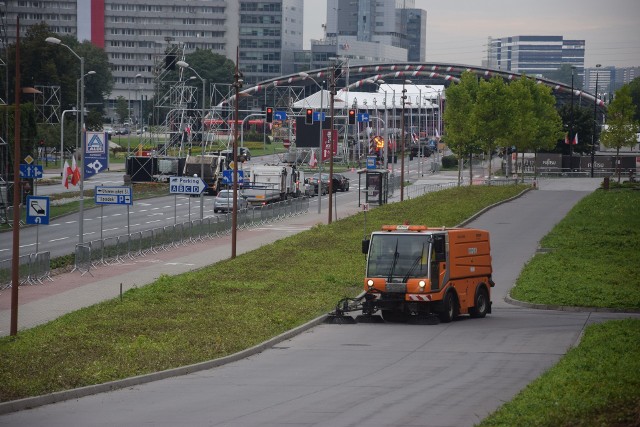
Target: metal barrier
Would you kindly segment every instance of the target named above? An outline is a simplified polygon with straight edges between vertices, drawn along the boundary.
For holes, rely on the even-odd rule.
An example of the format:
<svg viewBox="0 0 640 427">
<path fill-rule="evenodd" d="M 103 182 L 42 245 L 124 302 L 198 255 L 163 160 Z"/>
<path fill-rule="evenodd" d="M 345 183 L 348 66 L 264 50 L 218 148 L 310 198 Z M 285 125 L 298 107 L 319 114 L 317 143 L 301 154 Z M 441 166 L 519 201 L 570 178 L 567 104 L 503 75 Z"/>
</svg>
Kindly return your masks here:
<svg viewBox="0 0 640 427">
<path fill-rule="evenodd" d="M 50 252 L 42 252 L 36 253 L 34 257 L 32 257 L 32 265 L 31 274 L 32 280 L 34 280 L 41 284 L 45 280 L 53 281 L 50 275 L 51 271 L 50 264 L 51 266 L 51 262 Z"/>
<path fill-rule="evenodd" d="M 91 260 L 91 247 L 90 243 L 88 244 L 76 244 L 75 251 L 75 265 L 73 271 L 80 271 L 82 275 L 87 273 L 91 274 L 90 269 L 92 265 Z"/>
</svg>

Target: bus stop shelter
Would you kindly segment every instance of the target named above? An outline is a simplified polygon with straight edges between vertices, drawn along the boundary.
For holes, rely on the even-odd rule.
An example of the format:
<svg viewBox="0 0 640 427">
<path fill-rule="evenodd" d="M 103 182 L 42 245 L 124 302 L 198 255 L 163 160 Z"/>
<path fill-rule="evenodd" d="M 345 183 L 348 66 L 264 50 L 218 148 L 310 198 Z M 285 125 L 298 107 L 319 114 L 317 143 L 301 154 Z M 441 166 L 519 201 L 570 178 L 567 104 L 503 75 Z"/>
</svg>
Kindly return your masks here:
<svg viewBox="0 0 640 427">
<path fill-rule="evenodd" d="M 363 203 L 381 205 L 386 204 L 388 200 L 389 186 L 389 171 L 385 169 L 364 169 L 358 171 L 358 181 L 360 190 L 358 196 L 358 207 Z M 362 196 L 364 192 L 364 202 Z"/>
</svg>

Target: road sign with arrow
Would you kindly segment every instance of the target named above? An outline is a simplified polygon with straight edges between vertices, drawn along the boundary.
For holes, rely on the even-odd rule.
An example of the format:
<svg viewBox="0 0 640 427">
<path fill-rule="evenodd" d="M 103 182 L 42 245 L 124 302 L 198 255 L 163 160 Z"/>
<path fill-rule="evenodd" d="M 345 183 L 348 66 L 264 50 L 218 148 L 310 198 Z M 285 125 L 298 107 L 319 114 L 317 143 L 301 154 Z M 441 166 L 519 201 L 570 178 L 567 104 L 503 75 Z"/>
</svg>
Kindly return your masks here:
<svg viewBox="0 0 640 427">
<path fill-rule="evenodd" d="M 50 198 L 46 196 L 27 196 L 27 201 L 26 224 L 36 224 L 49 225 L 49 214 Z"/>
</svg>

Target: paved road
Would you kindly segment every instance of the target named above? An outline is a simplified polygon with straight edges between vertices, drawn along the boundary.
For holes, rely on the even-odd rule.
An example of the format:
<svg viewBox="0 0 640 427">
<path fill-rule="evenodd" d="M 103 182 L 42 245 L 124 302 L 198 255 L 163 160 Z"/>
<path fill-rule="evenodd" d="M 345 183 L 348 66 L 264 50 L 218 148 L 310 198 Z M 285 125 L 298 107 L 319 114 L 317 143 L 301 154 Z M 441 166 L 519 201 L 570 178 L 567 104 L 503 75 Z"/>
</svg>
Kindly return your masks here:
<svg viewBox="0 0 640 427">
<path fill-rule="evenodd" d="M 264 352 L 217 368 L 33 409 L 0 417 L 0 425 L 60 426 L 81 425 L 103 426 L 119 425 L 300 426 L 470 426 L 482 419 L 556 362 L 578 339 L 586 324 L 625 316 L 605 313 L 540 311 L 511 306 L 502 300 L 524 264 L 535 252 L 539 239 L 550 230 L 587 191 L 575 191 L 562 186 L 566 181 L 540 182 L 541 189 L 490 210 L 469 225 L 490 229 L 495 270 L 494 313 L 484 319 L 465 319 L 444 325 L 428 326 L 393 324 L 319 325 Z"/>
</svg>

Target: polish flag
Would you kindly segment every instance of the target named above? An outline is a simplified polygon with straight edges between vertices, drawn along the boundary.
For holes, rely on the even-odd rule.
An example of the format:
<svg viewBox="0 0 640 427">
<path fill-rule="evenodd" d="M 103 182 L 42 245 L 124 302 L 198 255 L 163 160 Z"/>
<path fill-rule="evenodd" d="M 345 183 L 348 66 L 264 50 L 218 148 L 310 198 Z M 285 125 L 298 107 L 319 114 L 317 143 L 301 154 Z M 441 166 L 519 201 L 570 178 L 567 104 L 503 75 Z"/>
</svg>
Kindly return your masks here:
<svg viewBox="0 0 640 427">
<path fill-rule="evenodd" d="M 577 132 L 574 136 L 573 140 L 572 141 L 572 145 L 577 145 L 578 143 L 578 136 Z"/>
<path fill-rule="evenodd" d="M 309 166 L 313 168 L 315 168 L 317 164 L 317 160 L 315 155 L 315 151 L 313 150 L 311 150 L 311 156 L 309 162 Z"/>
<path fill-rule="evenodd" d="M 569 137 L 568 133 L 565 133 L 565 139 L 564 143 L 567 145 L 569 145 Z"/>
<path fill-rule="evenodd" d="M 68 190 L 69 182 L 69 178 L 72 174 L 71 168 L 66 160 L 65 161 L 63 167 L 63 172 L 62 185 L 64 185 Z"/>
<path fill-rule="evenodd" d="M 72 160 L 71 177 L 71 184 L 75 186 L 76 186 L 80 180 L 81 174 L 76 162 L 75 156 L 72 156 L 73 162 Z"/>
<path fill-rule="evenodd" d="M 438 140 L 439 142 L 440 137 L 438 129 L 436 127 L 435 132 L 435 136 L 436 140 Z"/>
</svg>

